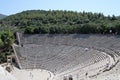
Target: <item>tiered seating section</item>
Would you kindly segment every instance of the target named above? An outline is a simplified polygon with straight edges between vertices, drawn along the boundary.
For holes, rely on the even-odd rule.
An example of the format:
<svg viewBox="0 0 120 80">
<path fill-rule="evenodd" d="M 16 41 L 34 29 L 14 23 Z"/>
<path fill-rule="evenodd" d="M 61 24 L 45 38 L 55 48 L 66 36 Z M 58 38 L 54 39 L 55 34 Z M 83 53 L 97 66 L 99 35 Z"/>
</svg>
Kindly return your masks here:
<svg viewBox="0 0 120 80">
<path fill-rule="evenodd" d="M 54 73 L 59 73 L 68 69 L 70 69 L 78 65 L 80 65 L 81 68 L 87 66 L 88 66 L 95 63 L 105 59 L 109 57 L 103 54 L 100 53 L 102 52 L 92 49 L 86 51 L 84 48 L 80 47 L 73 46 L 57 45 L 56 46 L 50 45 L 33 45 L 35 44 L 31 45 L 28 44 L 24 45 L 24 47 L 15 47 L 18 48 L 19 52 L 22 57 L 19 57 L 20 61 L 21 64 L 23 69 L 32 69 L 36 68 L 45 69 L 50 71 Z"/>
<path fill-rule="evenodd" d="M 19 34 L 20 40 L 20 46 L 15 46 L 15 49 L 18 55 L 22 69 L 32 69 L 37 68 L 49 70 L 55 74 L 60 73 L 66 70 L 73 68 L 78 65 L 81 67 L 79 68 L 85 68 L 83 67 L 89 66 L 105 59 L 110 58 L 106 55 L 101 53 L 103 52 L 107 52 L 105 53 L 111 54 L 115 57 L 118 57 L 120 54 L 119 55 L 120 40 L 119 36 L 103 35 L 97 35 L 79 34 L 41 34 L 33 35 Z"/>
</svg>

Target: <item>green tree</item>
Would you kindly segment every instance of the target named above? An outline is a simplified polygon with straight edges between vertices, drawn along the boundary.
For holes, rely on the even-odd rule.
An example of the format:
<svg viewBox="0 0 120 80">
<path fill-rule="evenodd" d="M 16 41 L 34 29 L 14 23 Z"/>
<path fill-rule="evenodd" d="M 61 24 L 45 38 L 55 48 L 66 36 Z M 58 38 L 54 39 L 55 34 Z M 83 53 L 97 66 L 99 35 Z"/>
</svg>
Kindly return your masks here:
<svg viewBox="0 0 120 80">
<path fill-rule="evenodd" d="M 5 50 L 10 52 L 12 44 L 14 43 L 14 37 L 13 33 L 9 30 L 5 31 L 3 31 L 1 35 L 1 39 L 3 43 Z"/>
<path fill-rule="evenodd" d="M 0 49 L 3 48 L 3 42 L 0 37 Z"/>
<path fill-rule="evenodd" d="M 29 26 L 29 28 L 28 26 L 25 30 L 25 33 L 31 34 L 34 33 L 34 27 Z"/>
</svg>

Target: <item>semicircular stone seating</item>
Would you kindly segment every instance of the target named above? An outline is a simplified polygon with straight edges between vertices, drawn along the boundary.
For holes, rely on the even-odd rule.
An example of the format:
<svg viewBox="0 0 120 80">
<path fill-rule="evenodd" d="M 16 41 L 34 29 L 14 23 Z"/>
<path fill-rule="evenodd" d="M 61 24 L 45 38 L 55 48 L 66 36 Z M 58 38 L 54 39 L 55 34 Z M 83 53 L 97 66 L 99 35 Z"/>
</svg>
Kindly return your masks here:
<svg viewBox="0 0 120 80">
<path fill-rule="evenodd" d="M 80 68 L 85 68 L 83 67 L 89 66 L 96 63 L 106 59 L 110 57 L 105 54 L 100 53 L 103 52 L 105 52 L 114 56 L 114 57 L 118 57 L 119 56 L 120 40 L 119 36 L 101 35 L 75 34 L 39 34 L 31 35 L 23 34 L 19 33 L 19 45 L 21 46 L 15 46 L 15 50 L 16 50 L 19 61 L 22 68 L 23 69 L 32 69 L 36 68 L 49 70 L 55 74 L 58 74 L 79 65 Z"/>
</svg>

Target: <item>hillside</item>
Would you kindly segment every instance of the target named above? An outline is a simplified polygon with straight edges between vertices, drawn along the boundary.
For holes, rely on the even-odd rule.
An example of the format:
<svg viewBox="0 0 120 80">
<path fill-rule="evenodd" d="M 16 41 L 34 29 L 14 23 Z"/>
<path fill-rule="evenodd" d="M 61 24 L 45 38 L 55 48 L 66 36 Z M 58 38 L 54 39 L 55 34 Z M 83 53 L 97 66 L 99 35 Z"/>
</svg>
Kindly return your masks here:
<svg viewBox="0 0 120 80">
<path fill-rule="evenodd" d="M 60 11 L 58 10 L 54 11 L 36 10 L 27 10 L 29 11 L 24 11 L 20 13 L 13 15 L 7 17 L 1 20 L 0 22 L 1 26 L 3 24 L 9 26 L 11 26 L 12 29 L 23 31 L 26 33 L 53 33 L 51 34 L 56 33 L 109 33 L 109 29 L 110 30 L 115 33 L 115 32 L 120 33 L 120 17 L 114 16 L 105 16 L 101 13 L 84 12 L 80 12 L 66 11 Z"/>
<path fill-rule="evenodd" d="M 2 19 L 6 17 L 6 15 L 0 14 L 0 19 Z"/>
</svg>

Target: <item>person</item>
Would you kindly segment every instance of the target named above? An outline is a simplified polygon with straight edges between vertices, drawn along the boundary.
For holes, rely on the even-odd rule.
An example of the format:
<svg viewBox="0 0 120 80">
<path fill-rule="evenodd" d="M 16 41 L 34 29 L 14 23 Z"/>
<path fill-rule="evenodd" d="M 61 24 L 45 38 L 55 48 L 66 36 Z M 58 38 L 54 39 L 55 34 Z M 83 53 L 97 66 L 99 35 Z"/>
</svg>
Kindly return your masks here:
<svg viewBox="0 0 120 80">
<path fill-rule="evenodd" d="M 110 32 L 111 35 L 112 32 L 111 28 L 109 32 Z"/>
<path fill-rule="evenodd" d="M 87 78 L 88 73 L 86 72 L 85 76 L 86 75 Z"/>
</svg>

